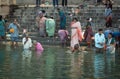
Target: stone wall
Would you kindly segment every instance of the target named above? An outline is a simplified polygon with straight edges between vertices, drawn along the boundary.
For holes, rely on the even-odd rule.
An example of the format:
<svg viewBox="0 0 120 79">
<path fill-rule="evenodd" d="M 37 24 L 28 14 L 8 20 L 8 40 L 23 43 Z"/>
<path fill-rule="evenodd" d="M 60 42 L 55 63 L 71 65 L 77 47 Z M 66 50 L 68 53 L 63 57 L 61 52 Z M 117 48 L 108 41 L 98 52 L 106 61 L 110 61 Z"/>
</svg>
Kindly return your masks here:
<svg viewBox="0 0 120 79">
<path fill-rule="evenodd" d="M 3 6 L 1 7 L 0 8 L 0 15 L 1 15 L 5 16 L 9 14 L 9 6 Z"/>
</svg>

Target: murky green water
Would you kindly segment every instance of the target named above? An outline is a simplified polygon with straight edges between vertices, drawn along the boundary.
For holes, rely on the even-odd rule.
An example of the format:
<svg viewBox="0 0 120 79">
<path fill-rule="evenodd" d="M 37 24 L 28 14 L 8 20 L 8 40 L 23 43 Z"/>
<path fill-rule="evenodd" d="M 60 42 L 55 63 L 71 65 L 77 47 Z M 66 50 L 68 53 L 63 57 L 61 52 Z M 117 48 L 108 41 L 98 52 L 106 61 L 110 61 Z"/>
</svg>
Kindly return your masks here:
<svg viewBox="0 0 120 79">
<path fill-rule="evenodd" d="M 9 45 L 1 45 L 0 48 L 0 79 L 120 79 L 120 56 L 118 52 L 117 51 L 115 56 L 110 54 L 102 54 L 96 53 L 93 51 L 87 52 L 89 53 L 82 52 L 74 54 L 70 54 L 65 52 L 69 49 L 65 48 L 57 47 L 44 46 L 44 52 L 31 50 L 22 50 L 22 47 L 16 48 L 15 49 L 10 47 Z"/>
</svg>

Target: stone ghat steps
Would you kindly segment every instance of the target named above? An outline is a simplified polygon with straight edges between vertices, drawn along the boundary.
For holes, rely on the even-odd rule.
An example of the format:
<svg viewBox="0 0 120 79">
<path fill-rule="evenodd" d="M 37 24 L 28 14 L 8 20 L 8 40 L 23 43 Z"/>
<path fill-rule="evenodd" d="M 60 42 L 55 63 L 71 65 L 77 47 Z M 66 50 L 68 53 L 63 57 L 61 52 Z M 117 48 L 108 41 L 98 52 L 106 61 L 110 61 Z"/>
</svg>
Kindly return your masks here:
<svg viewBox="0 0 120 79">
<path fill-rule="evenodd" d="M 72 6 L 68 6 L 67 9 L 62 9 L 65 11 L 67 19 L 67 29 L 69 29 L 70 23 L 73 17 L 76 16 L 78 17 L 80 22 L 81 22 L 82 27 L 84 27 L 86 24 L 86 18 L 92 17 L 93 18 L 94 28 L 96 29 L 95 31 L 99 28 L 104 28 L 105 24 L 104 12 L 105 6 L 101 5 L 98 6 L 88 5 L 80 9 L 80 13 L 77 15 L 72 16 L 71 18 L 70 14 L 72 14 L 73 15 L 72 10 L 73 9 L 74 9 L 78 6 L 74 5 L 70 5 Z M 20 28 L 25 27 L 31 31 L 34 29 L 36 29 L 37 25 L 35 21 L 35 19 L 37 15 L 38 11 L 43 10 L 45 10 L 47 15 L 50 16 L 54 16 L 54 17 L 56 21 L 56 27 L 59 28 L 59 20 L 58 22 L 59 17 L 58 13 L 56 9 L 54 10 L 55 9 L 51 6 L 46 6 L 39 8 L 37 8 L 29 6 L 28 7 L 20 6 L 19 9 L 17 9 L 15 10 L 13 18 L 16 17 L 18 20 L 21 26 L 22 27 Z M 113 5 L 113 25 L 114 27 L 118 27 L 120 24 L 119 20 L 120 18 L 120 12 L 119 14 L 120 6 L 118 5 Z M 62 8 L 61 6 L 60 8 Z M 10 19 L 12 19 L 11 17 Z"/>
</svg>

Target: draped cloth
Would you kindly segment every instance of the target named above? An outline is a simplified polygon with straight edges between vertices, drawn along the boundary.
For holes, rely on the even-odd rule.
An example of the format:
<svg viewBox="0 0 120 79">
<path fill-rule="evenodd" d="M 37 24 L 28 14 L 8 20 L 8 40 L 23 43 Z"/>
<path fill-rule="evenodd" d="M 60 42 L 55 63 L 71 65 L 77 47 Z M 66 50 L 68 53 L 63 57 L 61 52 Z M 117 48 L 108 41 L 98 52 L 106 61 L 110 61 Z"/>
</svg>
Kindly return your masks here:
<svg viewBox="0 0 120 79">
<path fill-rule="evenodd" d="M 5 22 L 3 19 L 1 22 L 0 20 L 0 36 L 4 36 L 5 34 L 5 30 L 4 26 Z"/>
<path fill-rule="evenodd" d="M 68 31 L 66 30 L 60 30 L 59 29 L 58 34 L 62 43 L 64 43 L 67 38 L 68 34 Z"/>
<path fill-rule="evenodd" d="M 55 23 L 54 19 L 47 19 L 46 22 L 46 31 L 49 37 L 50 36 L 54 36 L 55 30 Z"/>
<path fill-rule="evenodd" d="M 92 39 L 93 34 L 92 27 L 90 26 L 88 26 L 85 31 L 84 36 L 85 41 L 90 43 Z"/>
<path fill-rule="evenodd" d="M 81 23 L 79 22 L 74 22 L 76 23 L 72 23 L 71 26 L 72 30 L 71 28 L 71 47 L 73 51 L 75 45 L 78 44 L 79 46 L 79 41 L 82 41 L 82 37 L 83 39 L 82 34 Z"/>
<path fill-rule="evenodd" d="M 47 18 L 43 17 L 41 19 L 40 17 L 38 24 L 40 35 L 41 36 L 45 36 L 45 23 L 46 19 Z"/>
</svg>

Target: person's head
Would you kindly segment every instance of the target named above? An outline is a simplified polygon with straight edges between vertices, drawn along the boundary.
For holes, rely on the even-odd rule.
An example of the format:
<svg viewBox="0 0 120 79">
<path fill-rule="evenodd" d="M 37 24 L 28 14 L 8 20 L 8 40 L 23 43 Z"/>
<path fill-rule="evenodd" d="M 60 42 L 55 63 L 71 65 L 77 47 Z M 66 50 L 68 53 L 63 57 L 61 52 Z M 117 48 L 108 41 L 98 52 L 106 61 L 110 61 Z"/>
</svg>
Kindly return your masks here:
<svg viewBox="0 0 120 79">
<path fill-rule="evenodd" d="M 111 34 L 110 32 L 108 35 L 108 38 L 112 38 L 113 36 L 112 32 Z"/>
<path fill-rule="evenodd" d="M 38 14 L 41 19 L 43 16 L 43 12 L 41 11 L 40 10 Z"/>
<path fill-rule="evenodd" d="M 71 21 L 76 22 L 79 20 L 76 18 L 77 17 L 73 18 L 73 20 Z"/>
<path fill-rule="evenodd" d="M 25 35 L 25 38 L 29 38 L 29 36 L 27 32 Z"/>
<path fill-rule="evenodd" d="M 2 19 L 2 15 L 0 15 L 0 22 Z"/>
<path fill-rule="evenodd" d="M 103 33 L 103 29 L 99 29 L 98 31 L 100 35 L 101 34 Z"/>
<path fill-rule="evenodd" d="M 60 8 L 57 8 L 58 13 L 60 10 Z"/>
<path fill-rule="evenodd" d="M 79 44 L 76 44 L 74 47 L 75 50 L 78 50 L 79 48 Z"/>
<path fill-rule="evenodd" d="M 17 24 L 17 19 L 14 19 L 13 22 L 15 24 Z"/>
<path fill-rule="evenodd" d="M 37 41 L 35 40 L 33 40 L 33 44 L 36 45 L 37 43 Z"/>
</svg>

